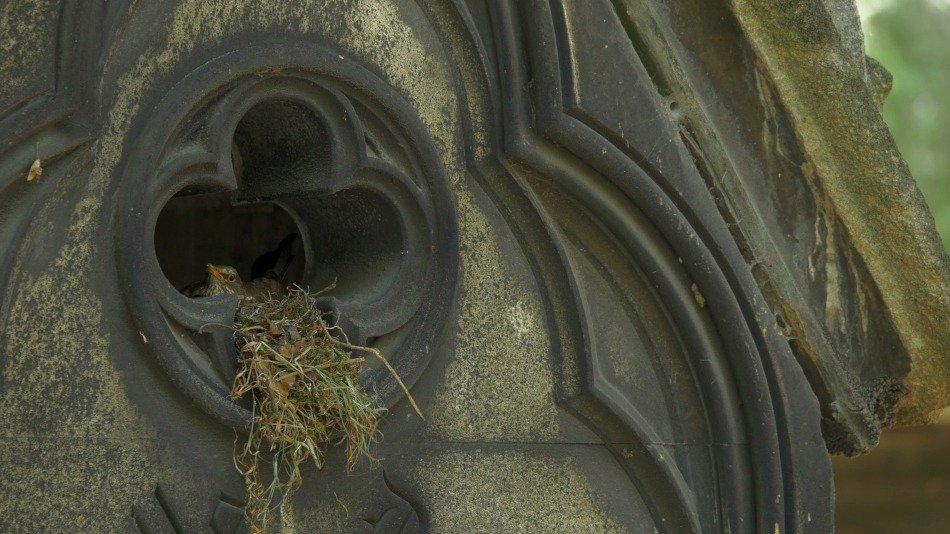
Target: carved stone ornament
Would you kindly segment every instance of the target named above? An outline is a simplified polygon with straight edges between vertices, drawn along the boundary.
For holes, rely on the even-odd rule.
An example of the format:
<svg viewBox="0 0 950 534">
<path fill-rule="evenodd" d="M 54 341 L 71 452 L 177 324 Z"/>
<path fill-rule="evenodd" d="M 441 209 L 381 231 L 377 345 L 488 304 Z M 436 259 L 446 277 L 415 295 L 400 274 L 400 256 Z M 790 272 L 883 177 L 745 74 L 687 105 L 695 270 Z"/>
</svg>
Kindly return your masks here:
<svg viewBox="0 0 950 534">
<path fill-rule="evenodd" d="M 318 300 L 350 340 L 381 349 L 406 382 L 426 417 L 418 418 L 386 370 L 368 361 L 360 382 L 388 409 L 375 452 L 381 462 L 346 474 L 341 451 L 332 449 L 322 473 L 307 464 L 302 487 L 278 515 L 285 532 L 820 532 L 832 529 L 833 488 L 825 433 L 837 451 L 866 448 L 902 389 L 897 368 L 857 368 L 846 359 L 810 360 L 814 353 L 841 355 L 858 346 L 876 355 L 902 344 L 882 313 L 862 324 L 860 310 L 879 310 L 881 298 L 797 145 L 794 131 L 728 4 L 641 0 L 310 0 L 12 1 L 0 11 L 0 302 L 0 415 L 6 446 L 0 461 L 0 531 L 243 532 L 244 487 L 231 455 L 251 422 L 250 405 L 228 398 L 238 359 L 229 330 L 237 303 L 234 297 L 187 298 L 181 288 L 203 276 L 205 262 L 230 262 L 241 270 L 291 232 L 297 234 L 286 270 L 289 281 L 315 290 L 336 284 Z M 831 320 L 825 305 L 831 275 L 837 286 Z"/>
</svg>

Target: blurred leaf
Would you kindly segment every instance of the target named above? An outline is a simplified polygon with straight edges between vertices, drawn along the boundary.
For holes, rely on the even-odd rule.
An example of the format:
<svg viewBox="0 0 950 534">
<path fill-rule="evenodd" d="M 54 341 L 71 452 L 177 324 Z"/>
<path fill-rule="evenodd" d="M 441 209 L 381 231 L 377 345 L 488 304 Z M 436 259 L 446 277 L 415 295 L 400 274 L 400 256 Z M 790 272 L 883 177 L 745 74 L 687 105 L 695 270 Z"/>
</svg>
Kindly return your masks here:
<svg viewBox="0 0 950 534">
<path fill-rule="evenodd" d="M 862 0 L 861 6 L 881 9 L 870 17 L 865 26 L 868 54 L 877 59 L 894 75 L 894 87 L 884 106 L 884 117 L 895 139 L 935 217 L 937 227 L 946 248 L 950 248 L 950 57 L 947 52 L 950 41 L 950 3 L 937 0 Z"/>
</svg>

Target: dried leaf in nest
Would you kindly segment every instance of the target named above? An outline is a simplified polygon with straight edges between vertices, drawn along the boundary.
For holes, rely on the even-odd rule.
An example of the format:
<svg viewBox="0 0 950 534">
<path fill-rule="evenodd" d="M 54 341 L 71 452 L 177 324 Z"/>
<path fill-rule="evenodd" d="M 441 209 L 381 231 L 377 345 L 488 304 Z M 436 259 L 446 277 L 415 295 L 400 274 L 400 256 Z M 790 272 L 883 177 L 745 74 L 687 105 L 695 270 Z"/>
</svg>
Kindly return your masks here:
<svg viewBox="0 0 950 534">
<path fill-rule="evenodd" d="M 378 419 L 385 409 L 359 385 L 358 379 L 364 360 L 351 354 L 362 352 L 371 354 L 380 359 L 402 387 L 414 409 L 421 415 L 415 401 L 386 359 L 375 349 L 353 345 L 333 336 L 325 315 L 314 303 L 315 296 L 300 288 L 289 288 L 285 296 L 241 300 L 235 320 L 234 342 L 241 354 L 241 363 L 230 394 L 234 400 L 250 393 L 253 398 L 253 419 L 251 432 L 243 449 L 237 453 L 236 464 L 244 477 L 248 498 L 246 516 L 253 532 L 263 532 L 268 526 L 268 513 L 287 500 L 301 482 L 300 466 L 310 458 L 319 469 L 323 466 L 326 450 L 332 443 L 345 442 L 347 447 L 347 469 L 352 469 L 361 455 L 375 462 L 369 448 L 379 439 Z M 271 454 L 273 469 L 269 483 L 265 484 L 261 464 L 263 454 Z"/>
</svg>

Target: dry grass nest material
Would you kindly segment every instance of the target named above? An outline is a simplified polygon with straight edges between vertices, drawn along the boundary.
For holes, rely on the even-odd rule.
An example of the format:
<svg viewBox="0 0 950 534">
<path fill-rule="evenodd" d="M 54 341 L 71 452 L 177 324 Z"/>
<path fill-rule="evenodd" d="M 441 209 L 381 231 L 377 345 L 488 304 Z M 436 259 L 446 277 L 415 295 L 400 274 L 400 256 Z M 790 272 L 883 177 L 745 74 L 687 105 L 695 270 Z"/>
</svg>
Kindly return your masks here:
<svg viewBox="0 0 950 534">
<path fill-rule="evenodd" d="M 289 288 L 285 296 L 241 300 L 235 320 L 235 342 L 242 359 L 230 394 L 234 400 L 251 393 L 253 400 L 253 423 L 248 439 L 242 450 L 236 452 L 236 465 L 244 477 L 248 496 L 246 516 L 253 532 L 262 532 L 268 528 L 270 512 L 286 502 L 301 483 L 301 465 L 309 459 L 322 468 L 327 447 L 345 442 L 347 451 L 347 470 L 352 469 L 362 455 L 375 463 L 370 447 L 381 437 L 376 425 L 385 408 L 357 382 L 366 354 L 376 357 L 386 366 L 403 389 L 414 409 L 420 414 L 418 407 L 392 367 L 376 349 L 350 344 L 338 327 L 328 324 L 327 315 L 313 304 L 315 295 L 299 288 Z M 271 473 L 265 474 L 261 468 L 269 463 Z"/>
</svg>

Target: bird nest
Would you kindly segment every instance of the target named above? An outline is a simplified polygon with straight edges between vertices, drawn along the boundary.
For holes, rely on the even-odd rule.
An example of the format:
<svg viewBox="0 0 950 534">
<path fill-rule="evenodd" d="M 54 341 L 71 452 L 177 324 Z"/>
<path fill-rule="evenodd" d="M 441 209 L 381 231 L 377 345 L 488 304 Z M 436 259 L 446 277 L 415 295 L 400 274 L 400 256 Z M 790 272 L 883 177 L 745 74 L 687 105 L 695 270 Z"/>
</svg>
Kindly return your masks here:
<svg viewBox="0 0 950 534">
<path fill-rule="evenodd" d="M 231 393 L 232 400 L 250 394 L 253 400 L 253 419 L 250 434 L 242 450 L 236 451 L 236 465 L 244 477 L 248 496 L 246 516 L 253 533 L 267 530 L 271 512 L 287 501 L 301 483 L 301 465 L 311 459 L 319 469 L 323 467 L 327 448 L 336 443 L 346 443 L 346 468 L 350 471 L 362 456 L 375 463 L 371 447 L 380 437 L 378 422 L 385 409 L 357 381 L 366 356 L 372 356 L 384 364 L 402 388 L 414 409 L 420 411 L 395 371 L 378 350 L 349 343 L 341 330 L 329 323 L 327 314 L 314 304 L 315 295 L 299 288 L 288 288 L 285 295 L 241 299 L 235 319 L 234 340 L 241 358 Z M 261 467 L 271 465 L 266 474 Z"/>
</svg>

